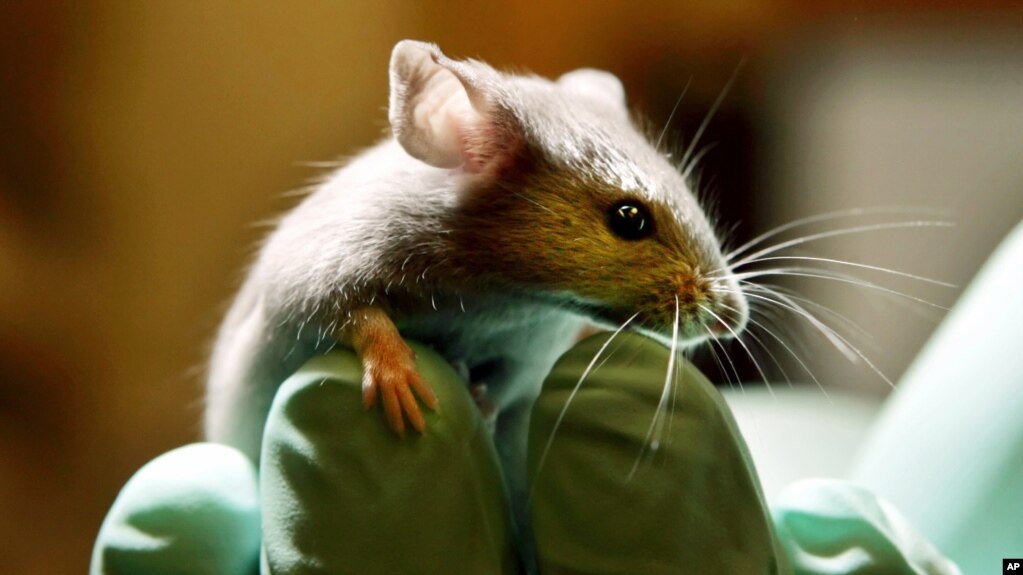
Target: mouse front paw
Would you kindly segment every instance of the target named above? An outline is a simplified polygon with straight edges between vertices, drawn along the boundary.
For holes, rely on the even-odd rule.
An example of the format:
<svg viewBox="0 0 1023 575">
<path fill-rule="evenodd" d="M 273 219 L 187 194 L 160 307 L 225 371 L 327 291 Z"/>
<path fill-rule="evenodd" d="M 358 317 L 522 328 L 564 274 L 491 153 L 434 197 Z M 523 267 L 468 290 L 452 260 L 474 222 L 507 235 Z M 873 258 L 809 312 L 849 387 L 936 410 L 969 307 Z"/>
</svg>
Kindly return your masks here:
<svg viewBox="0 0 1023 575">
<path fill-rule="evenodd" d="M 399 436 L 403 436 L 406 428 L 406 418 L 411 426 L 421 433 L 425 431 L 426 425 L 422 412 L 419 406 L 420 401 L 432 411 L 436 411 L 438 406 L 437 399 L 430 386 L 422 377 L 417 370 L 414 359 L 414 353 L 403 341 L 399 345 L 385 346 L 381 349 L 365 351 L 362 359 L 364 371 L 362 386 L 364 408 L 369 409 L 376 405 L 380 397 L 389 427 Z"/>
</svg>

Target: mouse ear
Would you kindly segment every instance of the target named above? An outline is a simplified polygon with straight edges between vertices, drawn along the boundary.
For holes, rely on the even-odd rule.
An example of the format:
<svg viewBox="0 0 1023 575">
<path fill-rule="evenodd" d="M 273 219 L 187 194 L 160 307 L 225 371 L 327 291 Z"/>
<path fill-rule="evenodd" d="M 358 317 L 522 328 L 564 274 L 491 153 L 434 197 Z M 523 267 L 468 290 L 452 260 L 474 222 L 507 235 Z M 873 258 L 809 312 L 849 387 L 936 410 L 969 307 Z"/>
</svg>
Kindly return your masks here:
<svg viewBox="0 0 1023 575">
<path fill-rule="evenodd" d="M 434 44 L 406 40 L 398 43 L 392 53 L 390 65 L 390 96 L 389 119 L 395 138 L 410 155 L 433 166 L 447 168 L 463 167 L 468 172 L 479 173 L 492 168 L 510 155 L 517 140 L 510 129 L 498 119 L 492 100 L 493 89 L 500 75 L 484 63 L 472 61 L 458 61 L 447 58 Z"/>
<path fill-rule="evenodd" d="M 559 77 L 557 82 L 560 87 L 574 94 L 600 102 L 612 107 L 627 116 L 627 110 L 625 90 L 619 79 L 614 75 L 605 71 L 585 68 L 569 72 Z"/>
</svg>

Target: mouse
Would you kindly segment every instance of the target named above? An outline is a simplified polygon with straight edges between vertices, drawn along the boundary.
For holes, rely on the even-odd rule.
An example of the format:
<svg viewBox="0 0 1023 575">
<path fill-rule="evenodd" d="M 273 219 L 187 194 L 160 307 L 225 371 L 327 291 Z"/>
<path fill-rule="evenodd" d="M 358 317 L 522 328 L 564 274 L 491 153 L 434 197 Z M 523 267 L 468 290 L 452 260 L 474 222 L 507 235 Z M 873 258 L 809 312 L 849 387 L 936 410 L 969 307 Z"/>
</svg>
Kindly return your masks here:
<svg viewBox="0 0 1023 575">
<path fill-rule="evenodd" d="M 526 491 L 525 452 L 530 410 L 548 371 L 586 325 L 633 329 L 664 343 L 691 346 L 710 338 L 730 338 L 742 331 L 750 315 L 747 299 L 724 257 L 720 238 L 679 168 L 632 116 L 621 81 L 609 72 L 582 68 L 552 79 L 500 71 L 479 60 L 449 58 L 435 44 L 406 40 L 394 46 L 389 65 L 389 132 L 381 142 L 357 155 L 322 180 L 277 225 L 262 244 L 216 335 L 208 370 L 205 434 L 210 440 L 233 445 L 258 462 L 262 430 L 277 386 L 311 357 L 340 344 L 354 350 L 363 365 L 362 399 L 398 437 L 427 431 L 426 410 L 443 411 L 429 385 L 417 372 L 408 339 L 428 345 L 453 364 L 464 365 L 468 381 L 483 381 L 494 416 L 494 442 L 512 495 Z"/>
</svg>

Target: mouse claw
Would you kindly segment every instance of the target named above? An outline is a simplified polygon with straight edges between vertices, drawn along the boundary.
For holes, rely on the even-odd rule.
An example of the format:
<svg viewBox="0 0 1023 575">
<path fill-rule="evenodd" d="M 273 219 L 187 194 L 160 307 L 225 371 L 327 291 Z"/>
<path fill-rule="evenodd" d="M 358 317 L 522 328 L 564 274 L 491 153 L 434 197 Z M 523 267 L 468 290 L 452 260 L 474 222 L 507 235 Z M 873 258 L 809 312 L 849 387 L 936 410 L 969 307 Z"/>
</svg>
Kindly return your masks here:
<svg viewBox="0 0 1023 575">
<path fill-rule="evenodd" d="M 383 405 L 386 418 L 391 429 L 400 437 L 404 437 L 405 431 L 405 424 L 402 412 L 402 408 L 398 398 L 398 394 L 393 386 L 382 390 L 383 400 Z"/>
<path fill-rule="evenodd" d="M 427 408 L 434 412 L 439 412 L 439 404 L 436 396 L 430 386 L 417 371 L 413 371 L 410 375 L 409 384 L 419 398 Z"/>
<path fill-rule="evenodd" d="M 398 387 L 398 398 L 404 411 L 406 417 L 414 429 L 421 433 L 425 432 L 426 426 L 424 418 L 416 400 L 410 388 L 408 387 Z"/>
<path fill-rule="evenodd" d="M 420 434 L 426 431 L 426 422 L 419 404 L 421 402 L 432 411 L 437 411 L 438 405 L 436 396 L 427 382 L 421 377 L 416 368 L 412 354 L 384 353 L 364 359 L 364 372 L 362 389 L 363 407 L 368 410 L 375 406 L 380 399 L 388 426 L 400 437 L 404 437 L 407 423 Z"/>
</svg>

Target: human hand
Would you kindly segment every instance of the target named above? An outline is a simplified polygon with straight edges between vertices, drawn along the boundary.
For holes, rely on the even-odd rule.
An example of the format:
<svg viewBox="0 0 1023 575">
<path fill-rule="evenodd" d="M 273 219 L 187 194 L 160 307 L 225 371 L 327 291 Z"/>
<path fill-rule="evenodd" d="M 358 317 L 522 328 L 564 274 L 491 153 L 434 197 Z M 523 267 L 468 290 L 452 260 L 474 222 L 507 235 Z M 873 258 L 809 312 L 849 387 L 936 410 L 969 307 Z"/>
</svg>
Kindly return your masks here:
<svg viewBox="0 0 1023 575">
<path fill-rule="evenodd" d="M 361 409 L 361 368 L 354 354 L 342 350 L 312 360 L 280 387 L 268 420 L 258 478 L 252 463 L 226 445 L 198 444 L 175 450 L 146 465 L 125 487 L 100 530 L 91 573 L 255 574 L 259 571 L 262 546 L 262 573 L 520 573 L 507 499 L 489 432 L 463 382 L 439 356 L 416 345 L 418 370 L 434 387 L 442 411 L 427 414 L 427 434 L 398 441 L 374 412 Z M 608 338 L 606 333 L 580 343 L 556 364 L 534 409 L 530 435 L 531 514 L 541 573 L 792 573 L 767 511 L 745 445 L 722 398 L 698 371 L 679 359 L 668 379 L 669 352 L 661 346 L 634 334 L 621 334 L 607 346 L 595 369 L 587 369 Z M 570 394 L 572 399 L 556 432 L 552 430 Z M 573 394 L 583 373 L 588 376 Z"/>
</svg>

